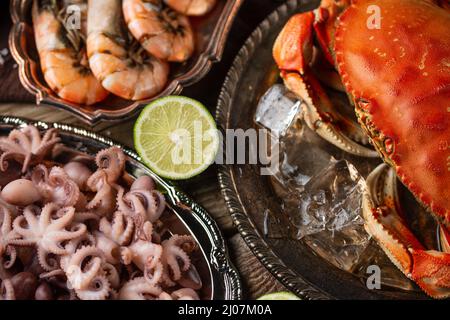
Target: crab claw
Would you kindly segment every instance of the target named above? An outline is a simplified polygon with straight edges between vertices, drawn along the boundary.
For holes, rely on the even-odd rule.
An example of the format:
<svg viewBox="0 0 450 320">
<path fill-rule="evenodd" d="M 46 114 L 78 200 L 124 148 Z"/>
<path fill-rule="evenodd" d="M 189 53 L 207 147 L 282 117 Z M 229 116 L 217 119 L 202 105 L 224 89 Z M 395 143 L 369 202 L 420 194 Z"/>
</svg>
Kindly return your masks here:
<svg viewBox="0 0 450 320">
<path fill-rule="evenodd" d="M 351 0 L 342 0 L 338 1 L 332 0 L 322 0 L 319 8 L 315 12 L 315 20 L 313 25 L 316 36 L 317 41 L 322 50 L 324 56 L 328 62 L 334 65 L 334 62 L 332 46 L 333 42 L 335 27 L 336 20 L 340 13 L 345 9 L 351 4 Z"/>
<path fill-rule="evenodd" d="M 377 152 L 359 144 L 355 141 L 368 142 L 363 140 L 365 136 L 362 130 L 356 122 L 341 115 L 335 109 L 331 101 L 314 74 L 312 72 L 310 66 L 313 56 L 313 27 L 315 16 L 313 12 L 305 13 L 294 15 L 287 23 L 276 40 L 273 51 L 274 58 L 281 71 L 281 75 L 288 89 L 306 102 L 306 106 L 304 109 L 304 120 L 308 126 L 324 139 L 338 147 L 352 154 L 367 157 L 378 157 Z"/>
<path fill-rule="evenodd" d="M 327 95 L 318 81 L 308 68 L 306 68 L 302 77 L 297 73 L 282 73 L 286 87 L 300 97 L 305 101 L 304 113 L 303 118 L 308 126 L 324 139 L 341 149 L 347 152 L 358 156 L 367 157 L 378 157 L 378 153 L 375 151 L 359 144 L 350 138 L 351 137 L 356 140 L 362 139 L 364 135 L 357 123 L 343 116 L 336 111 Z"/>
<path fill-rule="evenodd" d="M 432 250 L 423 251 L 425 250 L 417 250 L 411 249 L 411 253 L 413 258 L 414 263 L 411 278 L 429 295 L 435 298 L 442 299 L 450 297 L 450 254 Z"/>
<path fill-rule="evenodd" d="M 397 191 L 397 177 L 394 169 L 383 163 L 373 171 L 367 179 L 367 187 L 363 196 L 363 215 L 367 232 L 373 236 L 390 259 L 407 277 L 414 281 L 431 297 L 441 299 L 450 297 L 450 254 L 432 250 L 426 250 L 408 227 L 400 208 Z"/>
<path fill-rule="evenodd" d="M 286 71 L 295 71 L 301 74 L 303 73 L 305 67 L 311 62 L 313 50 L 312 31 L 314 19 L 314 12 L 308 12 L 295 15 L 290 18 L 277 38 L 273 48 L 273 54 L 275 61 L 280 69 Z"/>
</svg>

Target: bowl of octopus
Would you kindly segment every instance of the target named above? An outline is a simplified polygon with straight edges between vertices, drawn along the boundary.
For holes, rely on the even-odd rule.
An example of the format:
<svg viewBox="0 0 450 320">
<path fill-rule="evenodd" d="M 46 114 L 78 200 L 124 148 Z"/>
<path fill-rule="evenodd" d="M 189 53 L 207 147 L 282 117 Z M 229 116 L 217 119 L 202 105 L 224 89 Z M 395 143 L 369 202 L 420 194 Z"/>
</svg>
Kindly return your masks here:
<svg viewBox="0 0 450 320">
<path fill-rule="evenodd" d="M 37 103 L 45 103 L 68 111 L 90 124 L 105 120 L 122 120 L 133 116 L 144 106 L 153 100 L 163 96 L 180 93 L 183 88 L 197 82 L 207 74 L 213 62 L 220 61 L 231 25 L 243 0 L 89 0 L 10 0 L 10 10 L 13 23 L 9 39 L 10 50 L 18 65 L 19 78 L 23 86 L 36 97 Z"/>
<path fill-rule="evenodd" d="M 131 151 L 89 131 L 55 123 L 34 123 L 23 119 L 1 117 L 0 125 L 0 300 L 60 300 L 65 299 L 96 300 L 117 299 L 121 300 L 240 299 L 241 287 L 236 271 L 229 261 L 223 239 L 215 223 L 204 210 L 183 193 L 156 175 L 139 162 L 139 158 Z"/>
</svg>

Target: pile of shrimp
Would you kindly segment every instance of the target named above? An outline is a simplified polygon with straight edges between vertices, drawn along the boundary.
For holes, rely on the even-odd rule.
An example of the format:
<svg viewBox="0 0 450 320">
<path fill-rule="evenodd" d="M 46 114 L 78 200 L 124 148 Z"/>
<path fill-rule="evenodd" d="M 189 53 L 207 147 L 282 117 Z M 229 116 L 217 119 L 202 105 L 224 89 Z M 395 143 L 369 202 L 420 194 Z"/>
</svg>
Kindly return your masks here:
<svg viewBox="0 0 450 320">
<path fill-rule="evenodd" d="M 103 100 L 111 93 L 127 100 L 141 100 L 150 98 L 161 92 L 167 84 L 170 68 L 169 63 L 183 63 L 191 57 L 195 48 L 195 40 L 189 17 L 205 15 L 214 7 L 216 0 L 33 0 L 32 17 L 36 44 L 39 55 L 41 67 L 45 80 L 51 89 L 61 98 L 73 103 L 91 105 Z"/>
</svg>

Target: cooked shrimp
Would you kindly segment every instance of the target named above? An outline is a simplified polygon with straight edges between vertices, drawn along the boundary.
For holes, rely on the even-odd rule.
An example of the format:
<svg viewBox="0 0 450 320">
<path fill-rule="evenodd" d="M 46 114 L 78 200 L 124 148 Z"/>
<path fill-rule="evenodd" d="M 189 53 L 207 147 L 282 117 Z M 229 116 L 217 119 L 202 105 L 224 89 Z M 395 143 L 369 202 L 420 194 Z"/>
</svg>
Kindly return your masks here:
<svg viewBox="0 0 450 320">
<path fill-rule="evenodd" d="M 182 62 L 188 59 L 192 54 L 194 50 L 194 39 L 193 32 L 187 17 L 176 12 L 167 7 L 165 8 L 159 8 L 152 4 L 143 0 L 123 0 L 123 7 L 124 17 L 130 31 L 133 35 L 149 53 L 160 59 L 177 62 Z"/>
<path fill-rule="evenodd" d="M 126 30 L 122 12 L 122 0 L 88 0 L 88 31 L 87 48 L 90 66 L 93 73 L 101 82 L 104 88 L 122 98 L 136 100 L 148 98 L 157 94 L 164 88 L 168 78 L 169 68 L 168 64 L 148 54 L 137 41 L 133 40 Z"/>
<path fill-rule="evenodd" d="M 165 3 L 173 9 L 180 13 L 185 14 L 191 16 L 199 16 L 203 15 L 207 13 L 215 6 L 216 0 L 164 0 Z"/>
<path fill-rule="evenodd" d="M 47 83 L 54 92 L 61 98 L 74 103 L 90 105 L 105 99 L 108 93 L 90 71 L 86 55 L 84 38 L 81 30 L 71 30 L 67 29 L 64 23 L 64 17 L 65 7 L 59 8 L 55 1 L 47 0 L 34 0 L 33 5 L 32 14 L 36 44 L 40 59 L 42 72 Z"/>
</svg>

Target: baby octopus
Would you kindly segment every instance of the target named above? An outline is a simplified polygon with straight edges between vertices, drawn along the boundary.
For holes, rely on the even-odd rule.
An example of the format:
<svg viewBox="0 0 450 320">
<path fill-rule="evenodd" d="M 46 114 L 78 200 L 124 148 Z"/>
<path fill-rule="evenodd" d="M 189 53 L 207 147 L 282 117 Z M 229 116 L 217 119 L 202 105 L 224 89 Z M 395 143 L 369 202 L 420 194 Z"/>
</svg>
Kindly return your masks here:
<svg viewBox="0 0 450 320">
<path fill-rule="evenodd" d="M 3 152 L 0 157 L 0 168 L 3 172 L 7 170 L 9 160 L 14 160 L 22 164 L 22 173 L 26 172 L 30 165 L 31 165 L 41 162 L 49 152 L 60 140 L 57 136 L 55 129 L 50 129 L 42 136 L 36 127 L 32 126 L 28 126 L 21 130 L 12 130 L 8 137 L 4 137 L 0 138 L 0 150 Z"/>
<path fill-rule="evenodd" d="M 54 149 L 61 148 L 61 141 L 56 130 L 52 129 L 42 133 L 35 126 L 28 126 L 11 132 L 8 137 L 0 138 L 0 170 L 4 173 L 14 165 L 22 168 L 19 174 L 5 184 L 0 184 L 0 278 L 0 300 L 29 299 L 43 300 L 60 299 L 100 300 L 109 299 L 200 299 L 197 291 L 201 289 L 201 281 L 189 255 L 198 247 L 192 236 L 171 234 L 160 218 L 166 210 L 165 198 L 156 188 L 155 182 L 147 175 L 134 179 L 125 172 L 126 155 L 118 146 L 100 151 L 95 157 L 70 157 L 59 163 Z"/>
</svg>

